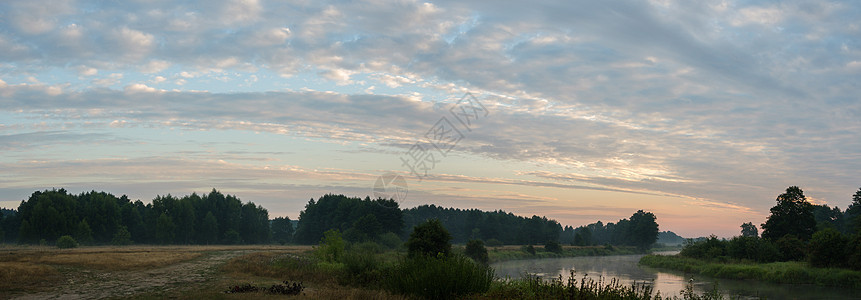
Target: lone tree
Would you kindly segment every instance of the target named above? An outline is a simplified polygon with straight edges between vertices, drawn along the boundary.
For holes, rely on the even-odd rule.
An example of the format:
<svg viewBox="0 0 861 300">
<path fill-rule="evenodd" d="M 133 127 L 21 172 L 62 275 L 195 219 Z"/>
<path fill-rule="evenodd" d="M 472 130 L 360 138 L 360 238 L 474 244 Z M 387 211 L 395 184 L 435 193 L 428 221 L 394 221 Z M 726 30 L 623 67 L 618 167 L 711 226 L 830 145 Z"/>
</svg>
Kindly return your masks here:
<svg viewBox="0 0 861 300">
<path fill-rule="evenodd" d="M 451 244 L 450 242 L 452 238 L 450 234 L 438 219 L 432 219 L 415 226 L 411 234 L 407 243 L 409 257 L 414 257 L 424 255 L 435 256 L 439 255 L 448 256 L 451 250 Z"/>
<path fill-rule="evenodd" d="M 802 240 L 809 240 L 815 231 L 816 227 L 816 222 L 813 213 L 813 206 L 808 202 L 801 189 L 796 186 L 791 186 L 782 194 L 777 197 L 777 205 L 770 209 L 771 214 L 767 219 L 766 223 L 762 224 L 763 231 L 762 236 L 764 238 L 775 240 L 790 234 L 794 235 Z"/>
<path fill-rule="evenodd" d="M 466 245 L 465 252 L 466 255 L 476 261 L 485 264 L 487 264 L 489 260 L 487 249 L 485 247 L 483 241 L 474 239 L 468 241 Z"/>
<path fill-rule="evenodd" d="M 630 217 L 630 242 L 635 246 L 642 251 L 644 251 L 650 247 L 657 241 L 657 237 L 659 230 L 659 225 L 657 224 L 655 215 L 650 212 L 646 212 L 640 210 Z"/>
<path fill-rule="evenodd" d="M 756 226 L 751 223 L 753 222 L 746 222 L 748 223 L 744 223 L 740 226 L 741 228 L 741 235 L 744 237 L 758 237 L 758 230 Z"/>
</svg>

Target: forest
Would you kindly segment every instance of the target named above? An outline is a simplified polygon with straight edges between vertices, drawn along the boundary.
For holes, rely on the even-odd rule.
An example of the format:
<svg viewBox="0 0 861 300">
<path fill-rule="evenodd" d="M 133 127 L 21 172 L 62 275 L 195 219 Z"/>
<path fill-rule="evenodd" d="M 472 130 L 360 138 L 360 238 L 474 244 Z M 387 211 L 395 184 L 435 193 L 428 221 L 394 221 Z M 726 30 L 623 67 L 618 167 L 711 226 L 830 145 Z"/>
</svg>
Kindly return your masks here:
<svg viewBox="0 0 861 300">
<path fill-rule="evenodd" d="M 575 245 L 618 245 L 635 246 L 644 249 L 655 243 L 658 232 L 656 217 L 650 212 L 638 211 L 629 218 L 606 224 L 599 222 L 575 229 L 570 226 L 562 227 L 557 221 L 536 215 L 526 217 L 503 211 L 483 211 L 476 209 L 445 208 L 431 204 L 401 210 L 396 200 L 361 198 L 330 194 L 309 201 L 299 215 L 298 222 L 282 217 L 270 219 L 266 209 L 251 202 L 244 203 L 235 195 L 225 195 L 214 189 L 208 194 L 199 195 L 195 193 L 182 197 L 158 196 L 147 204 L 139 200 L 132 201 L 126 196 L 117 197 L 109 193 L 92 191 L 75 195 L 60 189 L 34 192 L 27 200 L 22 201 L 17 210 L 3 209 L 0 219 L 0 240 L 10 243 L 39 244 L 53 244 L 59 237 L 68 235 L 81 244 L 257 244 L 274 243 L 317 244 L 328 230 L 337 229 L 348 242 L 373 241 L 390 245 L 402 244 L 416 225 L 432 219 L 438 219 L 451 234 L 453 243 L 465 243 L 470 240 L 482 240 L 489 245 L 534 245 L 557 242 Z"/>
<path fill-rule="evenodd" d="M 209 194 L 203 195 L 192 194 L 179 198 L 169 195 L 156 197 L 150 204 L 144 204 L 141 200 L 131 201 L 125 196 L 117 197 L 109 193 L 92 191 L 75 195 L 60 189 L 34 192 L 27 200 L 21 202 L 17 210 L 3 210 L 0 234 L 5 241 L 32 244 L 52 243 L 62 236 L 69 235 L 81 244 L 222 244 L 267 243 L 271 237 L 269 215 L 266 209 L 251 202 L 242 203 L 238 197 L 223 194 L 213 189 Z"/>
<path fill-rule="evenodd" d="M 728 261 L 732 260 L 765 263 L 780 261 L 804 261 L 815 267 L 850 268 L 861 270 L 861 189 L 853 195 L 851 205 L 843 212 L 838 207 L 831 208 L 826 205 L 814 205 L 809 202 L 801 189 L 796 186 L 792 186 L 777 197 L 775 206 L 770 209 L 771 214 L 761 226 L 763 231 L 761 235 L 755 225 L 751 222 L 741 224 L 740 235 L 729 239 L 719 239 L 715 236 L 698 240 L 691 240 L 681 252 L 681 256 L 690 258 L 719 261 Z"/>
</svg>

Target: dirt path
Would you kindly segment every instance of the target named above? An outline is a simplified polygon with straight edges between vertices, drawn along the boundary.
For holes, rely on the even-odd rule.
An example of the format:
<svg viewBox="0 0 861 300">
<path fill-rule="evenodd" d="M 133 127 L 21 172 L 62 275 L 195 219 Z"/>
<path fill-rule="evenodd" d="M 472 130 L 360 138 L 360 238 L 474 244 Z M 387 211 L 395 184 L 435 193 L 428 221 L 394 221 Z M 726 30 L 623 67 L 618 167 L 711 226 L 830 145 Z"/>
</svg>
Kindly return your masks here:
<svg viewBox="0 0 861 300">
<path fill-rule="evenodd" d="M 217 271 L 217 267 L 234 257 L 253 252 L 255 250 L 227 250 L 212 252 L 191 260 L 159 268 L 131 271 L 114 271 L 76 270 L 74 276 L 69 276 L 65 283 L 54 288 L 34 294 L 20 296 L 12 299 L 87 299 L 118 298 L 148 292 L 169 290 L 179 287 L 202 283 L 210 280 Z"/>
</svg>

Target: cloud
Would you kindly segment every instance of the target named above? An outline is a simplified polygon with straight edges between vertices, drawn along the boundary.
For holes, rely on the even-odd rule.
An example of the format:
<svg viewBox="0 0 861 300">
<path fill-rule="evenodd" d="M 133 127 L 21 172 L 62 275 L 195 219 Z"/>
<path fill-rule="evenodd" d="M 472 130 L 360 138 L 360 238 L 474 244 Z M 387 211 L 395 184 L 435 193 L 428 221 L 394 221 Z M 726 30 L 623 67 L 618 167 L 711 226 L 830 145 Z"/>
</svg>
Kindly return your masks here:
<svg viewBox="0 0 861 300">
<path fill-rule="evenodd" d="M 365 143 L 385 152 L 402 152 L 446 112 L 452 101 L 466 91 L 476 92 L 492 112 L 456 147 L 457 156 L 529 164 L 514 175 L 494 184 L 526 186 L 545 185 L 574 186 L 687 197 L 691 206 L 764 211 L 786 185 L 802 185 L 815 199 L 844 206 L 859 183 L 853 181 L 860 162 L 861 103 L 857 102 L 861 28 L 861 5 L 845 2 L 786 1 L 779 4 L 736 1 L 567 1 L 507 2 L 409 1 L 308 2 L 298 6 L 251 1 L 183 2 L 165 6 L 163 2 L 46 2 L 32 1 L 1 4 L 0 43 L 0 111 L 29 119 L 11 125 L 37 125 L 48 130 L 121 130 L 132 126 L 202 130 L 266 132 L 345 143 Z M 103 109 L 103 114 L 84 113 L 92 109 Z"/>
</svg>

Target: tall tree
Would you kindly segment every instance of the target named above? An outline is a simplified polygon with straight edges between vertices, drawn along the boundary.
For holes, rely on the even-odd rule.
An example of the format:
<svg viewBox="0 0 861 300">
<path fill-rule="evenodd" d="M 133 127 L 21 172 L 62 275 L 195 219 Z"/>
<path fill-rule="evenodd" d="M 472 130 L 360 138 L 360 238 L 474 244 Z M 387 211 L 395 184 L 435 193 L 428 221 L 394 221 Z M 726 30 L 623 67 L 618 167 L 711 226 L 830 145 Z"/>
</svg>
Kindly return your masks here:
<svg viewBox="0 0 861 300">
<path fill-rule="evenodd" d="M 408 255 L 412 257 L 416 256 L 425 255 L 433 256 L 442 255 L 447 256 L 451 251 L 451 240 L 452 238 L 450 234 L 438 219 L 432 219 L 416 226 L 413 230 L 407 243 L 408 251 Z"/>
<path fill-rule="evenodd" d="M 659 230 L 659 226 L 656 221 L 656 216 L 650 212 L 644 212 L 643 210 L 639 210 L 630 217 L 630 229 L 629 240 L 631 241 L 632 245 L 643 251 L 652 246 L 656 241 Z"/>
<path fill-rule="evenodd" d="M 813 214 L 813 206 L 806 199 L 801 189 L 796 186 L 790 186 L 785 192 L 777 197 L 777 204 L 770 209 L 771 215 L 767 218 L 766 223 L 761 225 L 763 230 L 762 237 L 773 240 L 777 240 L 784 236 L 791 234 L 802 240 L 808 240 L 816 230 L 816 221 Z"/>
<path fill-rule="evenodd" d="M 847 232 L 861 234 L 861 187 L 852 197 L 852 202 L 845 212 L 845 217 Z"/>
<path fill-rule="evenodd" d="M 756 226 L 751 222 L 746 222 L 748 223 L 744 223 L 740 226 L 741 228 L 741 235 L 744 237 L 758 237 L 758 230 Z"/>
<path fill-rule="evenodd" d="M 175 224 L 170 216 L 163 212 L 157 219 L 156 228 L 156 239 L 159 243 L 164 244 L 169 244 L 175 241 L 175 232 L 176 228 Z"/>
<path fill-rule="evenodd" d="M 272 237 L 273 241 L 283 245 L 284 244 L 292 242 L 293 232 L 294 232 L 292 222 L 288 217 L 279 217 L 272 220 L 271 225 Z"/>
<path fill-rule="evenodd" d="M 199 243 L 208 244 L 215 244 L 218 240 L 218 236 L 219 232 L 218 227 L 217 220 L 212 212 L 208 211 L 203 219 L 199 228 L 198 235 Z"/>
</svg>

